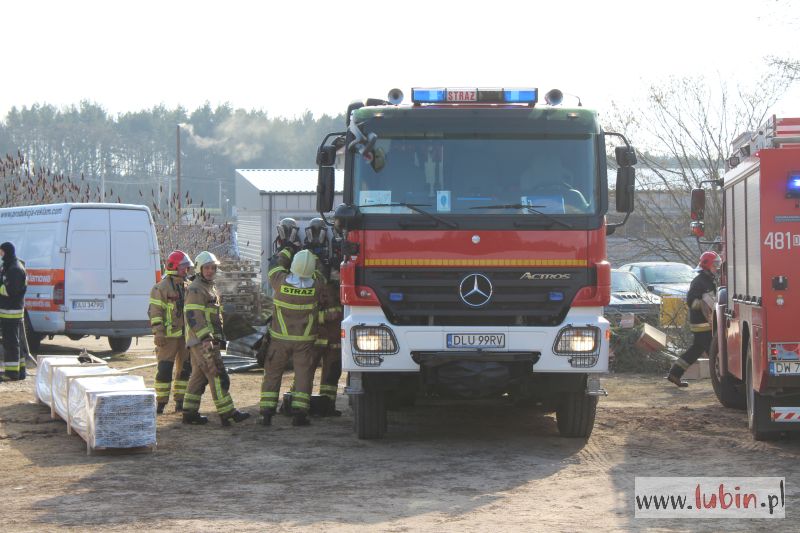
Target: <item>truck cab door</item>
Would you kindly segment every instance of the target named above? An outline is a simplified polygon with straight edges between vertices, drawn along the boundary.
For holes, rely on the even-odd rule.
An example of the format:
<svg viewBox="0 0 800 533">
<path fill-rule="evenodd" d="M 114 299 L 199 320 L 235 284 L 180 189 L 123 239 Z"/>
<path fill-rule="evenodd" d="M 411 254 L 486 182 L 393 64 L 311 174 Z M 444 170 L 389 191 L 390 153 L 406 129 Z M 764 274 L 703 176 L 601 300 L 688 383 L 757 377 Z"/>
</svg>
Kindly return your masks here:
<svg viewBox="0 0 800 533">
<path fill-rule="evenodd" d="M 105 209 L 73 209 L 70 213 L 67 237 L 67 249 L 65 265 L 65 321 L 70 322 L 106 322 L 111 320 L 111 285 L 109 223 L 109 211 Z"/>
</svg>

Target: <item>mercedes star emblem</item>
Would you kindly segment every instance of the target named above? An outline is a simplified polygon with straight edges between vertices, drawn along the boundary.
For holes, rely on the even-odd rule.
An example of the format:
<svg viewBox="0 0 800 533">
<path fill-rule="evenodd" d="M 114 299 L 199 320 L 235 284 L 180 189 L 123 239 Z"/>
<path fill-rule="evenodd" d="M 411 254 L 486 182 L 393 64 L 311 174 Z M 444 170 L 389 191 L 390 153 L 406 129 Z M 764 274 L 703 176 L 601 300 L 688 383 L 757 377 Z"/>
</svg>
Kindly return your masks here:
<svg viewBox="0 0 800 533">
<path fill-rule="evenodd" d="M 475 308 L 481 307 L 487 304 L 490 300 L 493 293 L 493 288 L 489 279 L 481 274 L 475 273 L 466 276 L 461 282 L 459 288 L 459 293 L 462 300 L 466 305 Z"/>
</svg>

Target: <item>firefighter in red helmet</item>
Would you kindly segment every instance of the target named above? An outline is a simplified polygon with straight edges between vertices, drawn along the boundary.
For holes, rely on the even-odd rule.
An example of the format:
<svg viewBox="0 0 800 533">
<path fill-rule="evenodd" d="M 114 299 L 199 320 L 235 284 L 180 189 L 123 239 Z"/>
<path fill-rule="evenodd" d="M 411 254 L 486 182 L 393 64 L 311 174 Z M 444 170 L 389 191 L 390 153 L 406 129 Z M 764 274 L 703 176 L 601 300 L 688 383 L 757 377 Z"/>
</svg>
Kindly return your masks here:
<svg viewBox="0 0 800 533">
<path fill-rule="evenodd" d="M 712 337 L 712 325 L 714 309 L 714 304 L 716 300 L 716 285 L 715 280 L 721 264 L 721 260 L 718 254 L 712 251 L 706 251 L 701 256 L 697 268 L 698 274 L 691 283 L 686 300 L 689 310 L 690 329 L 693 334 L 693 343 L 673 364 L 667 377 L 669 381 L 680 387 L 687 387 L 688 383 L 681 378 L 685 371 L 705 352 L 707 353 L 711 345 Z"/>
<path fill-rule="evenodd" d="M 183 403 L 191 370 L 191 366 L 185 340 L 184 317 L 184 306 L 187 282 L 187 274 L 193 263 L 187 254 L 179 250 L 175 250 L 168 257 L 166 263 L 165 276 L 152 288 L 148 313 L 156 347 L 157 361 L 157 373 L 155 379 L 155 386 L 158 414 L 162 413 L 168 402 L 173 382 L 173 370 L 175 370 L 174 391 L 175 411 L 180 412 L 183 408 Z"/>
</svg>

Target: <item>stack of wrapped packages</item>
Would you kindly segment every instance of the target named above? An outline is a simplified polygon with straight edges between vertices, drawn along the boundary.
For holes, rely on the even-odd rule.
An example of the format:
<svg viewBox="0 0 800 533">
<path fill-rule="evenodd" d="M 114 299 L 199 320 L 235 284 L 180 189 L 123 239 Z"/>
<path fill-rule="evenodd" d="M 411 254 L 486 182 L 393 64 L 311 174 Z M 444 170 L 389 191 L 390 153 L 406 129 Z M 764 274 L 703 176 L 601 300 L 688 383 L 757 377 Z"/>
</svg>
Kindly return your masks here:
<svg viewBox="0 0 800 533">
<path fill-rule="evenodd" d="M 68 432 L 74 431 L 86 441 L 88 454 L 97 449 L 154 448 L 156 443 L 156 403 L 154 390 L 146 388 L 143 378 L 109 368 L 105 363 L 95 358 L 87 363 L 86 358 L 70 357 L 47 357 L 40 359 L 36 379 L 35 393 L 38 400 L 51 407 L 51 414 L 66 420 Z"/>
</svg>

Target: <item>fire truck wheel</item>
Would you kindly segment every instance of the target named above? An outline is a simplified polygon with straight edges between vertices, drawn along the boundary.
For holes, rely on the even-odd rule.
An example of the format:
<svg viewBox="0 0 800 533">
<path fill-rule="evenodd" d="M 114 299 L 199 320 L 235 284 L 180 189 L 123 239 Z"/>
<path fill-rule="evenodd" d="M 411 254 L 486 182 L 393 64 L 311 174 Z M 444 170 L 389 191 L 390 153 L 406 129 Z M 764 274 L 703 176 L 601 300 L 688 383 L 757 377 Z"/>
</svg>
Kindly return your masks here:
<svg viewBox="0 0 800 533">
<path fill-rule="evenodd" d="M 592 432 L 595 418 L 598 399 L 597 396 L 588 396 L 583 390 L 579 391 L 566 393 L 556 410 L 556 419 L 559 432 L 562 437 L 575 438 L 588 438 Z"/>
<path fill-rule="evenodd" d="M 721 375 L 721 364 L 716 334 L 714 335 L 708 355 L 709 359 L 710 375 L 713 389 L 718 399 L 723 406 L 730 408 L 743 410 L 747 408 L 747 404 L 746 395 L 740 382 L 728 373 Z"/>
<path fill-rule="evenodd" d="M 748 348 L 746 351 L 746 403 L 748 419 L 748 426 L 753 436 L 756 441 L 774 440 L 780 436 L 780 432 L 766 430 L 765 427 L 770 423 L 770 401 L 768 397 L 764 397 L 754 389 L 753 380 L 753 368 L 752 357 Z"/>
<path fill-rule="evenodd" d="M 113 353 L 124 353 L 130 348 L 132 341 L 132 337 L 108 337 L 109 345 Z"/>
<path fill-rule="evenodd" d="M 353 410 L 354 428 L 358 438 L 363 440 L 374 439 L 380 439 L 385 434 L 387 427 L 387 418 L 385 398 L 385 393 L 382 389 L 370 388 L 369 383 L 365 380 L 365 389 L 362 394 L 351 396 L 353 399 Z"/>
</svg>

